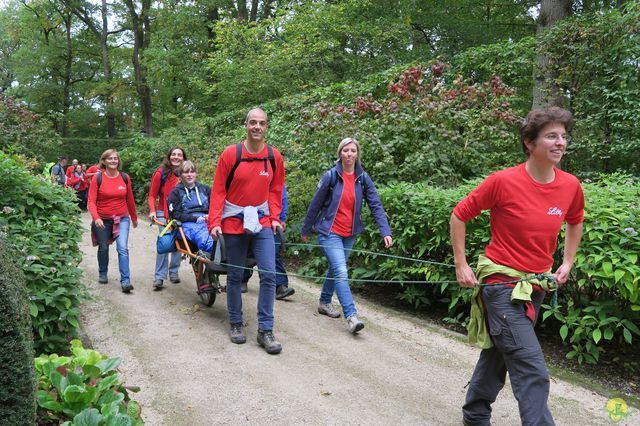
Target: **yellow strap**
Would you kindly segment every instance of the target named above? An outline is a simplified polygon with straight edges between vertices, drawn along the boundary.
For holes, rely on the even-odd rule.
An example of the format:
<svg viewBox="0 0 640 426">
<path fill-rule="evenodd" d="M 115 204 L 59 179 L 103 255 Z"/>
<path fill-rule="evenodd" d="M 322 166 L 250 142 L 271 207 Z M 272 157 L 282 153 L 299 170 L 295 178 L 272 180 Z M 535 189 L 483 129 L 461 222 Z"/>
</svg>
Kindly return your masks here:
<svg viewBox="0 0 640 426">
<path fill-rule="evenodd" d="M 168 232 L 176 220 L 172 219 L 161 232 L 160 235 L 161 236 L 162 236 L 167 232 Z"/>
</svg>

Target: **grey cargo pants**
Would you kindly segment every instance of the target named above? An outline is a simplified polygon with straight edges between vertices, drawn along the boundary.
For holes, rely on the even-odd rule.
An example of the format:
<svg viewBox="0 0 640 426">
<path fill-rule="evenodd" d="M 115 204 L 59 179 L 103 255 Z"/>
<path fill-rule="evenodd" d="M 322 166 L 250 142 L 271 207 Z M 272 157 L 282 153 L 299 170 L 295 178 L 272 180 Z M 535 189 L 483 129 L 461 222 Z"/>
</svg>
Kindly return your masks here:
<svg viewBox="0 0 640 426">
<path fill-rule="evenodd" d="M 490 285 L 482 288 L 482 295 L 491 336 L 495 346 L 482 351 L 469 384 L 463 409 L 463 419 L 466 425 L 490 425 L 491 405 L 504 385 L 507 371 L 509 375 L 514 395 L 518 402 L 520 417 L 523 425 L 555 425 L 552 416 L 547 406 L 549 391 L 549 376 L 542 351 L 534 330 L 534 324 L 525 315 L 525 308 L 523 304 L 512 303 L 510 299 L 512 288 L 504 285 Z M 532 297 L 537 317 L 545 293 L 533 292 Z"/>
</svg>

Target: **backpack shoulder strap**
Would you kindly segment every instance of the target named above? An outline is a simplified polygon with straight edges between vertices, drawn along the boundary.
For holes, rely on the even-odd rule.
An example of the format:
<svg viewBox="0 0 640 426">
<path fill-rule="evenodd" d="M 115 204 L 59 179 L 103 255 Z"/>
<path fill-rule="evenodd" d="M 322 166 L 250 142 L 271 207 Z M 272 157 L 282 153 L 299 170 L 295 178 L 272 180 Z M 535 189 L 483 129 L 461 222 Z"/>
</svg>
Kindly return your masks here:
<svg viewBox="0 0 640 426">
<path fill-rule="evenodd" d="M 268 155 L 268 159 L 271 165 L 274 176 L 275 176 L 276 168 L 275 156 L 274 153 L 273 148 L 271 145 L 267 144 Z"/>
<path fill-rule="evenodd" d="M 120 174 L 120 175 L 125 183 L 125 185 L 128 185 L 129 181 L 129 176 L 125 173 L 121 171 Z"/>
<path fill-rule="evenodd" d="M 99 171 L 96 176 L 97 188 L 99 189 L 102 183 L 102 173 L 103 172 Z"/>
<path fill-rule="evenodd" d="M 225 184 L 226 191 L 228 192 L 231 184 L 232 183 L 235 172 L 239 165 L 241 161 L 242 157 L 242 143 L 238 143 L 237 145 L 236 143 L 236 159 L 234 165 L 228 175 Z"/>
<path fill-rule="evenodd" d="M 161 176 L 160 185 L 160 189 L 163 188 L 164 185 L 168 179 L 170 174 L 172 173 L 171 171 L 167 171 L 162 169 L 161 171 L 160 169 Z"/>
</svg>

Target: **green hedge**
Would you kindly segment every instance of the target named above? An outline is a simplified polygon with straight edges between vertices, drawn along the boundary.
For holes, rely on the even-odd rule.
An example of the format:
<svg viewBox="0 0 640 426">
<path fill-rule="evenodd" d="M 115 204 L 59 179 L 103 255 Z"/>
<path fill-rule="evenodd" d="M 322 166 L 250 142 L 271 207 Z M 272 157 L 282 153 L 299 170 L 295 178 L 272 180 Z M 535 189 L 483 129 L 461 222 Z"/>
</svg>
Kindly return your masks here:
<svg viewBox="0 0 640 426">
<path fill-rule="evenodd" d="M 82 228 L 75 192 L 58 186 L 53 186 L 42 178 L 29 174 L 26 169 L 12 158 L 0 151 L 0 189 L 0 232 L 6 235 L 7 241 L 17 254 L 14 262 L 19 265 L 24 273 L 31 302 L 30 306 L 36 353 L 51 352 L 64 348 L 70 336 L 74 335 L 79 325 L 79 305 L 86 291 L 81 279 L 81 270 L 77 267 L 82 258 L 78 245 L 82 235 Z"/>
<path fill-rule="evenodd" d="M 33 363 L 33 339 L 29 309 L 29 301 L 22 272 L 15 266 L 17 254 L 5 243 L 4 238 L 0 237 L 0 362 L 3 371 L 0 377 L 0 418 L 3 424 L 35 424 L 35 392 L 36 384 Z"/>
</svg>

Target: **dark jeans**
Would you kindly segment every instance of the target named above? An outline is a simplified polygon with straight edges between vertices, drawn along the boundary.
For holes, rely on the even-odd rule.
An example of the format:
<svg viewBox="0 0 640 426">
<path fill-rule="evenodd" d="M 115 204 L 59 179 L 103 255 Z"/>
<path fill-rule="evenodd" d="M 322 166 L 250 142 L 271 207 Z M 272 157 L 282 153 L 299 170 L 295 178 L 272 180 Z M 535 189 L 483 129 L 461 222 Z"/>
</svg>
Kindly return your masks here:
<svg viewBox="0 0 640 426">
<path fill-rule="evenodd" d="M 87 211 L 88 193 L 88 189 L 87 189 L 80 191 L 76 191 L 76 194 L 78 198 L 78 204 L 79 208 L 83 211 Z"/>
<path fill-rule="evenodd" d="M 547 404 L 549 389 L 549 376 L 542 351 L 534 330 L 534 324 L 525 315 L 524 304 L 512 303 L 510 299 L 512 288 L 501 285 L 482 287 L 482 297 L 486 311 L 486 315 L 494 347 L 482 351 L 469 385 L 463 410 L 463 417 L 468 424 L 479 425 L 490 425 L 491 405 L 504 385 L 508 371 L 514 395 L 518 402 L 522 425 L 555 425 Z M 533 292 L 532 297 L 537 317 L 545 293 Z"/>
<path fill-rule="evenodd" d="M 263 272 L 259 272 L 260 280 L 260 286 L 257 306 L 259 330 L 273 330 L 274 318 L 273 314 L 275 299 L 275 252 L 274 235 L 271 228 L 265 228 L 255 235 L 243 234 L 225 234 L 226 252 L 227 262 L 231 265 L 245 266 L 249 251 L 253 252 L 258 268 Z M 227 273 L 227 303 L 229 322 L 235 324 L 243 322 L 241 287 L 245 269 L 229 266 Z"/>
<path fill-rule="evenodd" d="M 278 233 L 274 235 L 275 247 L 275 255 L 276 281 L 276 287 L 279 287 L 283 285 L 288 287 L 288 276 L 281 258 L 280 253 L 280 246 L 282 242 L 281 235 Z M 253 269 L 244 269 L 243 283 L 247 283 L 253 274 Z M 249 253 L 249 257 L 253 257 L 253 253 Z"/>
</svg>

